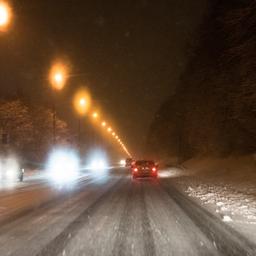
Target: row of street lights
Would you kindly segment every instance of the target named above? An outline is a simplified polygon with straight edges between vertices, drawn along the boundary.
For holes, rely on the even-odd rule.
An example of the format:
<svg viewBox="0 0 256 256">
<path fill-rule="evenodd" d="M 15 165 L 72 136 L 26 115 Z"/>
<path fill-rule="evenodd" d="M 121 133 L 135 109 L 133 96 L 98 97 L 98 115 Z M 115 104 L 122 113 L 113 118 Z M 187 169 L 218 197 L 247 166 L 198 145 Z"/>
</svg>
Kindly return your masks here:
<svg viewBox="0 0 256 256">
<path fill-rule="evenodd" d="M 112 136 L 121 147 L 126 154 L 130 157 L 131 157 L 131 155 L 127 148 L 121 139 L 118 135 L 113 129 L 110 124 L 107 123 L 95 109 L 94 111 L 91 107 L 91 99 L 88 93 L 87 92 L 82 90 L 77 93 L 74 99 L 74 103 L 78 112 L 80 115 L 84 115 L 88 113 L 88 117 L 89 115 L 95 122 L 96 123 L 100 125 L 102 129 L 103 129 Z"/>
<path fill-rule="evenodd" d="M 121 147 L 126 154 L 130 157 L 131 157 L 131 155 L 124 143 L 122 141 L 118 134 L 114 131 L 111 125 L 106 122 L 103 118 L 100 118 L 100 115 L 96 112 L 95 111 L 91 113 L 92 118 L 95 120 L 99 121 L 98 123 L 100 124 L 101 128 L 112 136 Z"/>
<path fill-rule="evenodd" d="M 82 89 L 75 94 L 73 103 L 76 110 L 80 116 L 84 116 L 87 114 L 95 121 L 99 121 L 99 123 L 104 130 L 112 136 L 121 147 L 126 154 L 131 158 L 131 155 L 127 148 L 119 136 L 107 122 L 100 118 L 100 116 L 98 112 L 94 110 L 91 110 L 91 103 L 92 101 L 89 93 L 86 90 Z M 64 88 L 66 82 L 68 77 L 68 72 L 66 67 L 62 64 L 54 65 L 50 72 L 50 80 L 52 87 L 55 92 L 59 91 Z M 53 120 L 53 139 L 55 144 L 56 138 L 56 112 L 55 105 L 54 103 Z M 79 135 L 80 131 L 81 120 L 79 117 Z"/>
<path fill-rule="evenodd" d="M 57 92 L 63 89 L 69 76 L 68 75 L 68 67 L 61 62 L 56 62 L 52 67 L 50 71 L 49 80 L 52 87 L 54 93 L 53 98 L 53 142 L 55 146 L 56 140 L 56 104 L 55 100 Z M 91 106 L 91 98 L 89 93 L 84 90 L 81 90 L 75 95 L 74 100 L 74 104 L 75 108 L 80 115 L 80 116 L 84 116 L 88 113 Z M 6 32 L 12 20 L 12 10 L 10 6 L 7 2 L 0 0 L 0 32 Z M 100 123 L 102 128 L 106 130 L 120 145 L 126 154 L 131 157 L 130 153 L 127 149 L 125 145 L 117 134 L 113 129 L 106 121 L 102 120 Z M 100 120 L 100 117 L 97 111 L 93 111 L 88 114 L 95 120 Z M 80 118 L 79 120 L 79 127 L 80 125 Z"/>
</svg>

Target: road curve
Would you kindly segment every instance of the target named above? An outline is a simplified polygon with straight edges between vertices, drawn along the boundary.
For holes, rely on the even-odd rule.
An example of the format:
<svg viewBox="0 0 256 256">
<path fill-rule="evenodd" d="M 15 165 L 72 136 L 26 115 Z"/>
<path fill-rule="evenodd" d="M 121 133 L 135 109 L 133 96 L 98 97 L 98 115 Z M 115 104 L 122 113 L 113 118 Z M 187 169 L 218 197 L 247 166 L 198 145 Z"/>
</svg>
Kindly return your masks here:
<svg viewBox="0 0 256 256">
<path fill-rule="evenodd" d="M 144 179 L 132 180 L 128 174 L 121 171 L 116 174 L 112 174 L 101 180 L 92 180 L 90 184 L 80 184 L 81 188 L 77 192 L 46 206 L 40 207 L 36 210 L 21 217 L 0 229 L 0 255 L 38 256 L 57 255 L 61 256 L 68 255 L 157 255 L 256 255 L 256 247 L 239 234 L 230 228 L 178 191 L 172 184 L 172 179 L 155 180 L 151 179 Z"/>
</svg>

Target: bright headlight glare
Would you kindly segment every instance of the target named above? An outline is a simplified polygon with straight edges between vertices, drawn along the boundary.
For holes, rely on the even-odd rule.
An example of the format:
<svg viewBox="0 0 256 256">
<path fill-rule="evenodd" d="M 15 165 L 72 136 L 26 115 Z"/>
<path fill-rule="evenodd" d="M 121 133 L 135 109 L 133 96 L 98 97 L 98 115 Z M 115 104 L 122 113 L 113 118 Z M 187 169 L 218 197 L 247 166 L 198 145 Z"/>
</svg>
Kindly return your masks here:
<svg viewBox="0 0 256 256">
<path fill-rule="evenodd" d="M 16 173 L 15 170 L 9 169 L 8 171 L 7 169 L 6 175 L 7 179 L 14 179 L 16 177 Z"/>
<path fill-rule="evenodd" d="M 3 165 L 1 157 L 0 160 L 0 181 L 3 177 Z"/>
<path fill-rule="evenodd" d="M 19 163 L 18 159 L 14 156 L 13 155 L 10 155 L 6 156 L 1 156 L 0 159 L 0 181 L 4 181 L 3 182 L 8 184 L 8 183 L 12 184 L 13 182 L 17 181 L 19 172 Z"/>
<path fill-rule="evenodd" d="M 70 150 L 55 150 L 51 155 L 48 162 L 48 170 L 50 178 L 54 181 L 64 183 L 72 181 L 77 178 L 79 169 L 79 159 L 74 151 Z"/>
<path fill-rule="evenodd" d="M 100 176 L 105 175 L 108 171 L 108 159 L 107 155 L 105 151 L 101 149 L 95 149 L 93 150 L 87 154 L 86 165 L 88 169 L 94 177 L 95 176 Z"/>
<path fill-rule="evenodd" d="M 120 159 L 120 164 L 121 166 L 125 166 L 126 162 L 123 158 L 121 161 Z"/>
<path fill-rule="evenodd" d="M 19 168 L 19 164 L 17 159 L 13 157 L 9 157 L 3 160 L 1 165 L 2 175 L 3 176 L 8 180 L 15 180 L 18 176 Z"/>
<path fill-rule="evenodd" d="M 105 159 L 102 159 L 98 158 L 100 159 L 95 159 L 91 162 L 90 167 L 91 169 L 96 170 L 101 170 L 107 168 L 107 165 L 105 161 L 103 160 Z"/>
</svg>

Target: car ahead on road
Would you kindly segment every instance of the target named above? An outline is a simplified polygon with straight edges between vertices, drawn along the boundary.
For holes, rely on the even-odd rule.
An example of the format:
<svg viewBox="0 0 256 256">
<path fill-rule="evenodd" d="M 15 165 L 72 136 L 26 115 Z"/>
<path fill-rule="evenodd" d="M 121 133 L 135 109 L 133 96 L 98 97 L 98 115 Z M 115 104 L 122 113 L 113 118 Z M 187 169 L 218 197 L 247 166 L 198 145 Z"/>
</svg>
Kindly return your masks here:
<svg viewBox="0 0 256 256">
<path fill-rule="evenodd" d="M 133 178 L 142 177 L 155 177 L 155 179 L 158 175 L 158 168 L 157 164 L 153 161 L 149 160 L 138 160 L 133 164 L 131 170 L 132 168 L 132 176 Z"/>
</svg>

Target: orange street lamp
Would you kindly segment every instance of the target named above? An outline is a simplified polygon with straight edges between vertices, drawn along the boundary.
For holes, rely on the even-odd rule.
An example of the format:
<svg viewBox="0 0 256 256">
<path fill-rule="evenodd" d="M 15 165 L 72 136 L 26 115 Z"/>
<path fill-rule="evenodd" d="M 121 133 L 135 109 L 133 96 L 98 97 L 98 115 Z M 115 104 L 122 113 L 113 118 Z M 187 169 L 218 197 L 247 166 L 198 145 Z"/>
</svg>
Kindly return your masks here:
<svg viewBox="0 0 256 256">
<path fill-rule="evenodd" d="M 90 106 L 91 100 L 90 96 L 88 92 L 84 90 L 81 90 L 76 93 L 74 98 L 73 101 L 74 106 L 79 115 L 83 116 L 84 115 L 86 114 Z"/>
<path fill-rule="evenodd" d="M 67 80 L 67 66 L 62 63 L 58 62 L 57 62 L 50 68 L 49 79 L 50 83 L 54 91 L 59 91 L 63 89 Z M 53 96 L 53 142 L 55 145 L 56 141 L 56 98 L 54 94 Z"/>
<path fill-rule="evenodd" d="M 83 98 L 81 98 L 79 103 L 81 107 L 84 107 L 86 104 L 86 100 Z"/>
<path fill-rule="evenodd" d="M 92 115 L 93 118 L 96 119 L 98 118 L 98 113 L 96 112 L 95 111 Z"/>
<path fill-rule="evenodd" d="M 77 111 L 80 115 L 84 115 L 86 113 L 87 107 L 87 100 L 84 98 L 80 98 L 76 104 L 76 107 Z"/>
<path fill-rule="evenodd" d="M 63 89 L 67 79 L 67 67 L 60 63 L 57 63 L 52 66 L 52 67 L 49 74 L 49 80 L 52 87 L 54 91 L 58 91 L 62 89 Z M 53 142 L 55 145 L 56 141 L 56 98 L 54 94 L 53 96 Z"/>
<path fill-rule="evenodd" d="M 100 124 L 104 127 L 106 127 L 106 122 L 104 121 Z"/>
<path fill-rule="evenodd" d="M 79 150 L 81 149 L 81 141 L 82 137 L 81 130 L 81 120 L 83 116 L 87 113 L 90 106 L 91 101 L 90 96 L 88 92 L 84 90 L 82 90 L 77 92 L 73 100 L 73 103 L 75 108 L 79 115 L 78 122 L 78 129 L 77 142 Z"/>
<path fill-rule="evenodd" d="M 67 80 L 68 75 L 67 74 L 67 68 L 64 64 L 60 63 L 55 63 L 57 64 L 54 64 L 50 71 L 50 77 L 49 77 L 51 85 L 54 88 L 52 89 L 58 90 L 58 91 L 63 89 Z"/>
<path fill-rule="evenodd" d="M 11 10 L 10 6 L 6 3 L 2 1 L 0 1 L 0 31 L 5 31 L 7 28 L 11 20 L 12 13 Z"/>
</svg>

